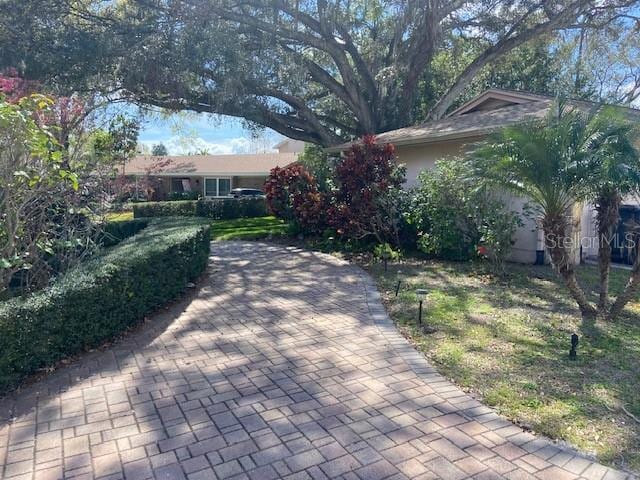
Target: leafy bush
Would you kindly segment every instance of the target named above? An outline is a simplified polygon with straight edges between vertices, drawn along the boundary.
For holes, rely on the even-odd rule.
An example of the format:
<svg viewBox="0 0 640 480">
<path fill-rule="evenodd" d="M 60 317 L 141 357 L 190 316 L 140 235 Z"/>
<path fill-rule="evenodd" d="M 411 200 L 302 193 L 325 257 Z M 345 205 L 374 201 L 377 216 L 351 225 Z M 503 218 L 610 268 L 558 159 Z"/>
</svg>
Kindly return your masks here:
<svg viewBox="0 0 640 480">
<path fill-rule="evenodd" d="M 405 179 L 405 169 L 396 164 L 393 144 L 377 144 L 374 136 L 364 136 L 361 144 L 355 144 L 350 148 L 337 166 L 335 180 L 337 187 L 334 193 L 332 205 L 329 211 L 329 222 L 337 231 L 339 235 L 351 240 L 371 239 L 378 243 L 391 243 L 396 246 L 400 244 L 401 204 L 401 186 Z"/>
<path fill-rule="evenodd" d="M 222 220 L 240 218 L 249 218 L 267 216 L 266 200 L 262 198 L 247 198 L 245 199 L 229 199 L 201 200 L 197 202 L 196 211 L 196 215 L 213 219 Z"/>
<path fill-rule="evenodd" d="M 394 249 L 391 245 L 387 243 L 377 244 L 374 248 L 373 252 L 376 259 L 381 260 L 389 260 L 393 261 L 398 260 L 401 256 L 401 251 Z"/>
<path fill-rule="evenodd" d="M 320 233 L 326 225 L 325 215 L 326 211 L 326 196 L 319 191 L 314 177 L 301 164 L 293 164 L 283 168 L 277 167 L 273 168 L 265 184 L 265 189 L 268 207 L 273 214 L 290 222 L 294 222 L 299 230 L 306 233 Z"/>
<path fill-rule="evenodd" d="M 298 163 L 302 165 L 314 178 L 319 191 L 324 192 L 330 192 L 333 188 L 333 179 L 335 175 L 336 158 L 331 156 L 325 152 L 322 146 L 315 144 L 305 144 L 304 150 L 298 157 Z"/>
<path fill-rule="evenodd" d="M 200 196 L 199 192 L 193 191 L 188 191 L 184 192 L 173 192 L 169 193 L 167 201 L 171 201 L 192 200 L 198 200 Z"/>
<path fill-rule="evenodd" d="M 133 204 L 134 218 L 138 218 L 176 216 L 196 216 L 197 205 L 197 201 L 173 201 L 171 202 L 145 202 Z"/>
<path fill-rule="evenodd" d="M 215 219 L 226 219 L 258 217 L 267 215 L 266 200 L 259 198 L 236 199 L 230 198 L 224 199 L 189 201 L 146 202 L 133 205 L 134 217 L 137 218 L 170 216 L 197 216 Z"/>
<path fill-rule="evenodd" d="M 29 296 L 0 303 L 0 391 L 13 387 L 24 377 L 40 368 L 54 363 L 64 357 L 97 345 L 143 319 L 146 315 L 180 295 L 185 290 L 187 283 L 196 279 L 205 269 L 209 252 L 209 223 L 198 219 L 153 219 L 144 230 L 98 256 L 76 267 L 49 287 Z"/>
<path fill-rule="evenodd" d="M 422 172 L 419 177 L 419 185 L 415 191 L 410 217 L 418 232 L 418 247 L 425 252 L 440 258 L 452 260 L 467 260 L 477 255 L 489 256 L 496 265 L 502 264 L 510 252 L 515 232 L 521 221 L 516 214 L 506 209 L 504 203 L 483 189 L 478 187 L 477 182 L 468 176 L 468 166 L 460 159 L 437 161 L 435 170 Z"/>
<path fill-rule="evenodd" d="M 120 221 L 115 221 L 107 222 L 103 227 L 103 236 L 101 244 L 105 247 L 109 247 L 118 244 L 123 240 L 136 234 L 148 226 L 149 219 L 132 219 L 134 220 Z"/>
<path fill-rule="evenodd" d="M 55 117 L 55 107 L 62 105 L 48 96 L 33 94 L 10 104 L 0 91 L 0 219 L 0 296 L 11 294 L 22 294 L 47 284 L 52 277 L 78 263 L 83 256 L 92 253 L 94 247 L 92 227 L 85 212 L 92 206 L 93 182 L 84 182 L 80 190 L 81 175 L 84 171 L 79 164 L 68 160 L 69 151 L 58 140 L 56 136 L 60 129 Z M 73 118 L 75 110 L 68 110 L 68 115 Z"/>
<path fill-rule="evenodd" d="M 477 253 L 490 262 L 495 273 L 501 274 L 505 273 L 505 263 L 512 249 L 517 228 L 523 225 L 520 217 L 513 212 L 506 209 L 504 205 L 496 203 L 494 207 L 488 207 L 485 211 L 482 219 L 478 223 L 478 230 L 480 237 Z"/>
</svg>

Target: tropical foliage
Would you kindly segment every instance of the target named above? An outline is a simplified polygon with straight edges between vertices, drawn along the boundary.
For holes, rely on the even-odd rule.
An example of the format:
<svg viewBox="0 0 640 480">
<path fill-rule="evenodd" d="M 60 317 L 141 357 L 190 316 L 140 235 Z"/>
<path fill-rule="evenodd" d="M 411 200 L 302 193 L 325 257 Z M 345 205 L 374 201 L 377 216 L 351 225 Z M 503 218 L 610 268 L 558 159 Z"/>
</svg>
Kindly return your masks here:
<svg viewBox="0 0 640 480">
<path fill-rule="evenodd" d="M 342 236 L 353 239 L 373 238 L 378 243 L 391 243 L 399 246 L 400 240 L 401 217 L 400 204 L 403 195 L 400 187 L 405 181 L 405 170 L 395 162 L 395 150 L 392 144 L 378 144 L 374 136 L 365 136 L 351 147 L 337 165 L 335 175 L 336 188 L 333 194 L 332 204 L 329 210 L 329 223 Z"/>
<path fill-rule="evenodd" d="M 507 209 L 504 203 L 495 193 L 479 187 L 476 180 L 468 175 L 468 166 L 462 158 L 453 158 L 437 162 L 434 170 L 422 172 L 419 177 L 419 186 L 415 189 L 410 216 L 418 231 L 418 245 L 421 250 L 436 257 L 452 260 L 467 260 L 479 256 L 489 258 L 497 271 L 501 271 L 513 245 L 515 232 L 521 221 L 517 214 Z"/>
<path fill-rule="evenodd" d="M 638 155 L 632 144 L 633 130 L 620 116 L 608 110 L 587 114 L 575 108 L 569 109 L 561 104 L 543 120 L 505 128 L 475 152 L 475 169 L 478 176 L 531 200 L 544 233 L 544 241 L 553 265 L 579 306 L 584 318 L 592 317 L 597 313 L 606 317 L 616 317 L 640 282 L 633 272 L 628 287 L 618 298 L 619 304 L 609 311 L 607 304 L 608 275 L 610 252 L 604 244 L 599 253 L 608 257 L 601 260 L 601 298 L 597 309 L 589 300 L 578 282 L 574 266 L 579 247 L 579 213 L 583 201 L 597 202 L 599 229 L 602 241 L 617 222 L 617 213 L 610 213 L 623 194 L 638 190 Z"/>
<path fill-rule="evenodd" d="M 284 167 L 276 167 L 272 169 L 264 187 L 269 209 L 273 214 L 288 221 L 293 221 L 302 230 L 309 233 L 317 233 L 322 231 L 326 224 L 326 195 L 319 191 L 315 178 L 301 165 L 297 163 Z"/>
</svg>

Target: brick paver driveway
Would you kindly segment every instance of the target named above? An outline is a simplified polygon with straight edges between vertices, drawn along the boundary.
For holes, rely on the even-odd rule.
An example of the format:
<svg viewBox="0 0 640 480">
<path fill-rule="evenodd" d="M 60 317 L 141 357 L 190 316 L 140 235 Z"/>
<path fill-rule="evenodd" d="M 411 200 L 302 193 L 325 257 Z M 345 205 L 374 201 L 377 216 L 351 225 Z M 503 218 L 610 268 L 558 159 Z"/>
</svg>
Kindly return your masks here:
<svg viewBox="0 0 640 480">
<path fill-rule="evenodd" d="M 140 330 L 105 352 L 95 352 L 12 398 L 0 401 L 0 478 L 137 478 L 191 479 L 238 478 L 343 478 L 367 480 L 412 478 L 609 479 L 626 476 L 536 438 L 503 419 L 444 379 L 398 335 L 386 316 L 370 278 L 359 269 L 326 255 L 261 243 L 215 243 L 208 275 L 192 298 L 154 317 Z"/>
</svg>

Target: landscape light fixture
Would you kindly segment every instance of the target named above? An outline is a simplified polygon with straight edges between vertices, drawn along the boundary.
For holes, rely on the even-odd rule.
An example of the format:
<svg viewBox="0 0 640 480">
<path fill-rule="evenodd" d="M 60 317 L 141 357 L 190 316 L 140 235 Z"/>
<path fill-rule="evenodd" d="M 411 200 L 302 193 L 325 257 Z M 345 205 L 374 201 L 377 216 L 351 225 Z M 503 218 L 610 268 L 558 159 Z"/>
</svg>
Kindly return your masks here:
<svg viewBox="0 0 640 480">
<path fill-rule="evenodd" d="M 569 352 L 569 357 L 572 361 L 577 359 L 577 347 L 579 342 L 579 338 L 577 334 L 573 333 L 571 336 L 571 348 Z"/>
<path fill-rule="evenodd" d="M 415 293 L 418 298 L 419 302 L 419 308 L 418 323 L 421 328 L 422 325 L 422 319 L 423 303 L 426 298 L 428 291 L 425 289 L 416 289 Z"/>
<path fill-rule="evenodd" d="M 403 271 L 399 270 L 397 272 L 397 282 L 395 290 L 395 296 L 396 298 L 399 294 L 399 290 L 401 285 L 401 276 L 402 272 Z"/>
</svg>

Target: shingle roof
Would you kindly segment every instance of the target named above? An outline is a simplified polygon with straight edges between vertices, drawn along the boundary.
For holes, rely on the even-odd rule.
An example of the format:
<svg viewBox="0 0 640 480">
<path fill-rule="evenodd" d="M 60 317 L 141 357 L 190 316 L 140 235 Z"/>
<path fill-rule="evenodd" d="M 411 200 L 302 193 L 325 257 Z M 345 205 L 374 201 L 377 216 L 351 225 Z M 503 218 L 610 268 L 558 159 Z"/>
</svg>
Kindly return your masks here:
<svg viewBox="0 0 640 480">
<path fill-rule="evenodd" d="M 197 175 L 225 175 L 230 176 L 241 175 L 267 175 L 271 169 L 277 166 L 283 167 L 297 160 L 297 153 L 267 153 L 265 154 L 249 154 L 170 156 L 161 157 L 146 155 L 136 156 L 125 165 L 125 171 L 126 175 L 146 174 L 153 165 L 157 165 L 167 160 L 171 162 L 159 172 L 153 172 L 154 176 Z"/>
<path fill-rule="evenodd" d="M 443 119 L 429 122 L 382 133 L 376 135 L 377 141 L 381 143 L 392 143 L 396 145 L 413 145 L 465 138 L 479 137 L 503 127 L 532 119 L 540 119 L 547 115 L 555 99 L 541 95 L 523 94 L 522 97 L 527 99 L 526 103 L 512 104 L 489 110 L 479 110 L 461 114 L 457 113 L 462 107 Z M 570 100 L 568 104 L 585 111 L 589 110 L 600 105 L 594 103 L 578 100 Z M 634 109 L 621 107 L 627 114 L 640 122 L 640 111 Z M 352 141 L 326 149 L 330 152 L 338 152 L 348 149 Z M 504 92 L 514 96 L 519 92 L 502 91 L 493 89 L 475 98 L 465 105 L 473 104 L 474 101 L 490 92 Z"/>
</svg>

